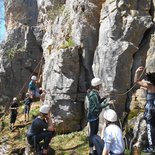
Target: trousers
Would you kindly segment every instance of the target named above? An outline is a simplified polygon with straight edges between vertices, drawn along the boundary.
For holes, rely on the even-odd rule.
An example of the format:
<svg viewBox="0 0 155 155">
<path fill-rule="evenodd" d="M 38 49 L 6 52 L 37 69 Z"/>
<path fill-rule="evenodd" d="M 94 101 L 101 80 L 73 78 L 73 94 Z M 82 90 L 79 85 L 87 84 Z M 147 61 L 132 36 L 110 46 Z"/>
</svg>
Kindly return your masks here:
<svg viewBox="0 0 155 155">
<path fill-rule="evenodd" d="M 27 135 L 27 139 L 29 144 L 35 147 L 35 146 L 41 142 L 43 140 L 44 141 L 43 144 L 43 148 L 46 149 L 47 149 L 51 140 L 53 136 L 53 133 L 49 131 L 44 131 L 46 132 L 43 132 L 39 134 L 33 136 L 29 135 L 31 136 Z"/>
</svg>

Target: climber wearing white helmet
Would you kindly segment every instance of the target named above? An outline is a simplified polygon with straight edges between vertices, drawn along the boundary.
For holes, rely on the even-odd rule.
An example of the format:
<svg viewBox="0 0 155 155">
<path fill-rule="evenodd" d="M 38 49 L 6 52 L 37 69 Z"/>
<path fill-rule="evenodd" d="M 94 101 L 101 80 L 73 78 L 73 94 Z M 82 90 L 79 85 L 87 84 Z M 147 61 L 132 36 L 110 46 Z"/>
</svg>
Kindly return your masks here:
<svg viewBox="0 0 155 155">
<path fill-rule="evenodd" d="M 18 106 L 17 99 L 18 98 L 14 97 L 10 107 L 9 110 L 10 108 L 10 129 L 13 130 L 16 119 L 18 112 L 17 113 Z"/>
<path fill-rule="evenodd" d="M 87 116 L 90 127 L 89 140 L 89 155 L 93 155 L 94 154 L 93 147 L 94 146 L 92 142 L 92 137 L 98 133 L 99 119 L 99 115 L 103 108 L 107 107 L 109 104 L 106 98 L 102 98 L 102 100 L 99 94 L 99 91 L 102 85 L 102 82 L 100 78 L 93 78 L 91 81 L 91 85 L 90 90 L 89 88 L 87 92 L 87 96 L 89 103 L 88 108 L 88 112 Z"/>
<path fill-rule="evenodd" d="M 33 98 L 34 97 L 40 97 L 39 90 L 37 86 L 37 78 L 34 74 L 31 78 L 31 80 L 28 85 L 28 92 L 29 92 L 31 97 Z"/>
<path fill-rule="evenodd" d="M 32 145 L 34 147 L 38 144 L 43 140 L 44 141 L 43 148 L 43 154 L 46 155 L 48 154 L 48 150 L 49 144 L 54 134 L 55 129 L 54 128 L 54 124 L 53 126 L 52 119 L 50 113 L 50 108 L 49 106 L 45 104 L 46 105 L 41 106 L 40 111 L 40 115 L 34 119 L 32 123 L 27 132 L 27 139 L 30 145 Z"/>
<path fill-rule="evenodd" d="M 94 136 L 92 142 L 93 140 L 93 144 L 94 144 L 98 155 L 124 155 L 125 146 L 121 129 L 120 128 L 116 123 L 117 121 L 117 115 L 115 111 L 111 109 L 109 109 L 105 111 L 103 117 L 105 121 L 106 126 L 102 128 L 104 133 L 103 137 L 101 137 L 97 135 Z"/>
</svg>

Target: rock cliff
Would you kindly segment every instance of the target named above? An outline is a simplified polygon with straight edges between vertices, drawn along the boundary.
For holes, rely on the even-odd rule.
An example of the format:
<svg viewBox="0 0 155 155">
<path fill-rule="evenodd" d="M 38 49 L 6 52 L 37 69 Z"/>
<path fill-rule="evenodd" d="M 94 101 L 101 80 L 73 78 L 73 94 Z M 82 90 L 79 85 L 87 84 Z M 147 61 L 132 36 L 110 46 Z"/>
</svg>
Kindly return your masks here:
<svg viewBox="0 0 155 155">
<path fill-rule="evenodd" d="M 0 99 L 1 103 L 8 102 L 14 96 L 20 95 L 27 90 L 27 84 L 32 74 L 38 75 L 41 67 L 43 78 L 42 87 L 47 90 L 45 103 L 52 105 L 52 112 L 56 122 L 64 131 L 69 132 L 82 129 L 84 124 L 84 99 L 86 92 L 90 85 L 90 81 L 94 76 L 99 77 L 103 80 L 104 87 L 101 93 L 103 97 L 105 93 L 114 92 L 113 97 L 116 101 L 116 108 L 119 115 L 121 116 L 123 112 L 129 111 L 130 104 L 132 100 L 132 95 L 138 87 L 134 87 L 131 91 L 127 92 L 133 85 L 133 78 L 135 70 L 138 66 L 146 66 L 146 72 L 155 72 L 154 35 L 154 1 L 148 0 L 132 0 L 128 1 L 124 0 L 59 0 L 5 0 L 7 37 L 1 49 L 0 86 Z"/>
</svg>

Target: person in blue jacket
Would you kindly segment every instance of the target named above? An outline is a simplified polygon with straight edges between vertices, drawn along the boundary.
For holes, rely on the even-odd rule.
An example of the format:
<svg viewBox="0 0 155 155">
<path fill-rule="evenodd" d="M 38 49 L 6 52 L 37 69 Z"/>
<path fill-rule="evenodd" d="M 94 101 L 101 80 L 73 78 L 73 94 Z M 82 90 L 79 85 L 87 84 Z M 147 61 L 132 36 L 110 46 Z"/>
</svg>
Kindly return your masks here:
<svg viewBox="0 0 155 155">
<path fill-rule="evenodd" d="M 28 93 L 30 94 L 31 98 L 37 97 L 38 99 L 40 97 L 38 85 L 37 87 L 37 78 L 34 74 L 31 78 L 31 80 L 28 85 Z"/>
</svg>

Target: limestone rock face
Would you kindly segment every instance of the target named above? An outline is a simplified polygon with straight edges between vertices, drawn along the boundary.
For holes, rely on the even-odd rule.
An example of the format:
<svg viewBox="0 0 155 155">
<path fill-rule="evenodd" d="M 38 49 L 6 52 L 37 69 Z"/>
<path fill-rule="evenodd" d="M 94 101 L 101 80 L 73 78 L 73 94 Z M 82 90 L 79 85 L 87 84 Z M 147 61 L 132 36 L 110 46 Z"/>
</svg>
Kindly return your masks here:
<svg viewBox="0 0 155 155">
<path fill-rule="evenodd" d="M 39 13 L 38 8 L 37 1 L 35 0 L 33 1 L 13 0 L 11 1 L 5 1 L 6 15 L 6 21 L 7 37 L 5 41 L 1 46 L 1 65 L 0 74 L 1 86 L 0 104 L 6 102 L 6 98 L 8 98 L 7 103 L 15 96 L 20 97 L 22 96 L 23 92 L 26 92 L 28 83 L 32 74 L 37 74 L 39 69 L 37 66 L 42 57 L 42 53 L 41 42 L 43 34 L 41 27 L 37 27 L 38 13 Z"/>
<path fill-rule="evenodd" d="M 127 96 L 124 93 L 130 88 L 131 84 L 130 82 L 132 77 L 130 71 L 132 67 L 134 54 L 138 51 L 139 45 L 141 42 L 144 34 L 146 30 L 150 28 L 152 24 L 152 19 L 149 12 L 151 6 L 150 2 L 146 3 L 140 3 L 136 1 L 126 3 L 124 0 L 118 1 L 109 0 L 104 3 L 101 13 L 100 21 L 100 25 L 99 38 L 98 46 L 95 52 L 93 66 L 94 75 L 101 77 L 106 87 L 107 91 L 111 91 L 116 90 L 116 98 L 119 105 L 120 106 L 124 105 Z"/>
<path fill-rule="evenodd" d="M 80 67 L 79 62 L 78 47 L 73 47 L 75 48 L 68 49 L 64 49 L 51 53 L 51 54 L 48 59 L 48 65 L 49 66 L 45 65 L 44 72 L 44 77 L 43 84 L 47 91 L 46 99 L 45 104 L 49 104 L 52 105 L 52 113 L 54 117 L 55 122 L 59 124 L 59 125 L 62 129 L 65 128 L 65 131 L 68 132 L 81 129 L 80 123 L 82 120 L 83 113 L 82 112 L 82 103 L 80 100 L 78 88 L 78 83 L 79 71 Z"/>
<path fill-rule="evenodd" d="M 136 108 L 143 109 L 145 102 L 145 96 L 143 101 L 137 97 L 134 103 L 135 94 L 143 97 L 143 93 L 133 82 L 134 72 L 138 66 L 146 66 L 146 72 L 154 72 L 155 65 L 154 56 L 154 28 L 153 24 L 154 20 L 154 1 L 148 0 L 143 1 L 133 0 L 128 1 L 122 0 L 115 1 L 111 0 L 32 0 L 5 0 L 6 18 L 7 38 L 0 51 L 0 102 L 11 99 L 14 96 L 18 95 L 22 87 L 25 93 L 27 89 L 27 84 L 32 74 L 38 75 L 41 65 L 41 71 L 43 79 L 42 86 L 47 92 L 44 104 L 50 104 L 52 113 L 55 121 L 63 132 L 69 132 L 82 129 L 85 121 L 84 112 L 84 98 L 86 94 L 86 90 L 90 87 L 90 82 L 93 77 L 100 77 L 103 82 L 103 88 L 101 92 L 101 97 L 111 92 L 111 98 L 116 100 L 115 104 L 116 110 L 121 118 L 123 111 L 127 112 Z M 43 63 L 37 67 L 40 62 L 41 59 Z"/>
</svg>

